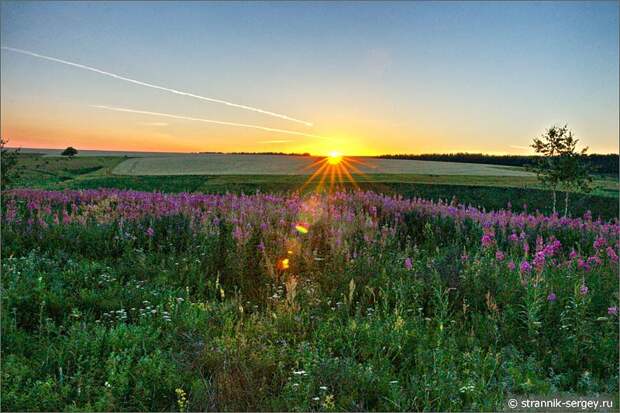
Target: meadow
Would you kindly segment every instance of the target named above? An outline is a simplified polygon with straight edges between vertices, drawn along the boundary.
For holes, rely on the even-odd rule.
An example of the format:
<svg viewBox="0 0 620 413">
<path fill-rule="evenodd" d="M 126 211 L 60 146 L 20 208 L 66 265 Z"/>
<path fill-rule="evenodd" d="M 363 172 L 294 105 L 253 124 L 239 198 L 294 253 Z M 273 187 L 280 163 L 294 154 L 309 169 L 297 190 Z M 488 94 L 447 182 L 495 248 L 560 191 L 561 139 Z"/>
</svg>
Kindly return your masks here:
<svg viewBox="0 0 620 413">
<path fill-rule="evenodd" d="M 225 174 L 206 174 L 202 172 L 198 175 L 120 174 L 120 167 L 126 168 L 133 159 L 116 152 L 113 156 L 100 156 L 98 152 L 82 151 L 73 159 L 55 156 L 50 153 L 24 153 L 19 156 L 18 168 L 21 174 L 13 186 L 53 190 L 112 188 L 145 191 L 160 191 L 169 193 L 192 192 L 225 194 L 226 192 L 252 194 L 257 192 L 285 194 L 300 190 L 307 193 L 316 191 L 316 180 L 310 185 L 306 185 L 308 174 L 265 174 L 229 174 L 235 171 L 230 164 L 224 170 Z M 520 168 L 512 168 L 521 174 L 517 176 L 479 175 L 466 175 L 468 164 L 453 163 L 451 167 L 453 172 L 461 171 L 461 175 L 443 175 L 438 173 L 446 162 L 423 162 L 428 165 L 439 164 L 434 167 L 426 166 L 428 173 L 367 173 L 354 175 L 355 183 L 345 177 L 339 188 L 343 190 L 368 190 L 394 195 L 399 195 L 467 204 L 486 210 L 505 209 L 509 204 L 513 210 L 534 212 L 551 213 L 550 194 L 533 176 L 522 173 Z M 619 188 L 617 176 L 600 175 L 595 178 L 595 188 L 590 194 L 576 193 L 571 194 L 570 213 L 575 216 L 591 211 L 596 218 L 611 219 L 619 215 Z M 266 155 L 235 155 L 259 159 L 254 162 L 265 166 L 264 159 L 273 158 Z M 142 159 L 162 156 L 148 153 L 142 155 Z M 496 166 L 488 165 L 486 171 L 497 171 Z M 167 154 L 168 158 L 188 156 Z M 308 160 L 302 160 L 302 165 L 307 166 Z M 177 173 L 181 165 L 176 163 Z M 195 155 L 200 158 L 206 155 Z"/>
<path fill-rule="evenodd" d="M 20 188 L 2 194 L 2 410 L 146 411 L 251 410 L 323 411 L 504 410 L 509 395 L 583 395 L 606 394 L 618 401 L 618 264 L 620 224 L 585 216 L 572 218 L 515 212 L 509 209 L 488 212 L 462 205 L 360 191 L 325 194 L 169 194 L 112 189 L 50 191 Z"/>
</svg>

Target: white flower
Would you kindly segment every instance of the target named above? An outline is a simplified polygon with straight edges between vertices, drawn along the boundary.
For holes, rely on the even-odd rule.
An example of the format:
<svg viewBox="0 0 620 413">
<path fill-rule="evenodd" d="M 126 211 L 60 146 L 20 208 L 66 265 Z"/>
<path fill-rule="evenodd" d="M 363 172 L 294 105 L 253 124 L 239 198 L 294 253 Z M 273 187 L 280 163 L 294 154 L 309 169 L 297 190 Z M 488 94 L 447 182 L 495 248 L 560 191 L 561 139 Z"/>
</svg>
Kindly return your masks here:
<svg viewBox="0 0 620 413">
<path fill-rule="evenodd" d="M 326 391 L 327 389 L 327 387 L 325 386 L 320 386 L 320 388 L 319 386 L 320 390 Z"/>
</svg>

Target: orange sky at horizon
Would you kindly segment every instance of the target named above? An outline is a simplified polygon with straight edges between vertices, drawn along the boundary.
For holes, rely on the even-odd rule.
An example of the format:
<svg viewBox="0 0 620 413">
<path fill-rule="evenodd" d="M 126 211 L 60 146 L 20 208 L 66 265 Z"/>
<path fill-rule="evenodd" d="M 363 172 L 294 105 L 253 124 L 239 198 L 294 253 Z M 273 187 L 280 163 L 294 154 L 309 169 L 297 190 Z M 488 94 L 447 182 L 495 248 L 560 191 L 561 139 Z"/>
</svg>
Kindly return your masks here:
<svg viewBox="0 0 620 413">
<path fill-rule="evenodd" d="M 96 121 L 89 118 L 65 122 L 54 119 L 40 119 L 31 122 L 28 118 L 7 120 L 3 119 L 0 129 L 1 136 L 9 141 L 6 146 L 39 149 L 63 149 L 70 145 L 82 150 L 149 152 L 264 152 L 307 153 L 323 156 L 334 150 L 348 156 L 374 156 L 384 154 L 409 153 L 413 154 L 432 153 L 454 153 L 458 152 L 485 153 L 492 155 L 522 155 L 533 154 L 533 150 L 525 145 L 516 145 L 510 150 L 485 150 L 477 147 L 455 146 L 448 148 L 443 145 L 432 145 L 443 140 L 440 137 L 420 138 L 411 139 L 415 144 L 415 149 L 405 150 L 387 145 L 380 147 L 381 139 L 359 139 L 343 136 L 307 143 L 302 138 L 300 143 L 295 138 L 282 134 L 270 134 L 256 138 L 246 131 L 222 131 L 215 127 L 195 128 L 183 123 L 159 118 L 122 121 L 117 125 L 97 125 Z M 589 153 L 617 153 L 617 149 L 601 147 L 590 147 Z M 242 136 L 242 143 L 230 136 Z M 199 143 L 207 138 L 209 142 Z M 177 130 L 183 131 L 177 134 Z"/>
</svg>

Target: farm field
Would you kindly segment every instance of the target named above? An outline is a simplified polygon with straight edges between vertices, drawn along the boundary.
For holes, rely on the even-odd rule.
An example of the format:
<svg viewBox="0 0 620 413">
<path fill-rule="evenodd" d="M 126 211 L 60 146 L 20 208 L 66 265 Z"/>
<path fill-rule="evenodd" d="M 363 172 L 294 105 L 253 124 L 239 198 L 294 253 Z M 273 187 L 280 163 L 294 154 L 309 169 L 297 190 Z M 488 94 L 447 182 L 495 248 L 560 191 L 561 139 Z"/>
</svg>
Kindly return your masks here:
<svg viewBox="0 0 620 413">
<path fill-rule="evenodd" d="M 126 175 L 243 175 L 309 175 L 318 169 L 317 162 L 323 158 L 306 156 L 264 155 L 201 154 L 183 156 L 134 158 L 123 161 L 113 169 L 113 174 Z M 356 157 L 349 157 L 351 168 L 365 174 L 399 174 L 444 175 L 493 176 L 533 176 L 527 172 L 520 168 L 490 165 L 408 160 L 393 160 Z"/>
<path fill-rule="evenodd" d="M 496 212 L 367 192 L 295 195 L 239 195 L 167 194 L 118 190 L 54 191 L 19 189 L 2 194 L 2 410 L 192 411 L 203 410 L 354 411 L 442 411 L 503 410 L 508 397 L 527 394 L 576 396 L 598 394 L 618 401 L 618 309 L 617 278 L 620 225 L 592 219 L 590 215 L 565 219 L 500 210 Z"/>
</svg>

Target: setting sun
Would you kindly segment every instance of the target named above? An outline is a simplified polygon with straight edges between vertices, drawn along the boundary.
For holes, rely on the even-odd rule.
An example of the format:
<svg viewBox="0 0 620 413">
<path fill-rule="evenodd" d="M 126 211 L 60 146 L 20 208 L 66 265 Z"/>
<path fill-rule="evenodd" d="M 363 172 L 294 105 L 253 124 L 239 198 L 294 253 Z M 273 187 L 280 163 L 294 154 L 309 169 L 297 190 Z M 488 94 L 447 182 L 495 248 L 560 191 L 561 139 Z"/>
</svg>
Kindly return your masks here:
<svg viewBox="0 0 620 413">
<path fill-rule="evenodd" d="M 328 156 L 327 159 L 329 164 L 332 165 L 336 165 L 343 161 L 343 155 L 336 151 L 331 151 Z"/>
</svg>

